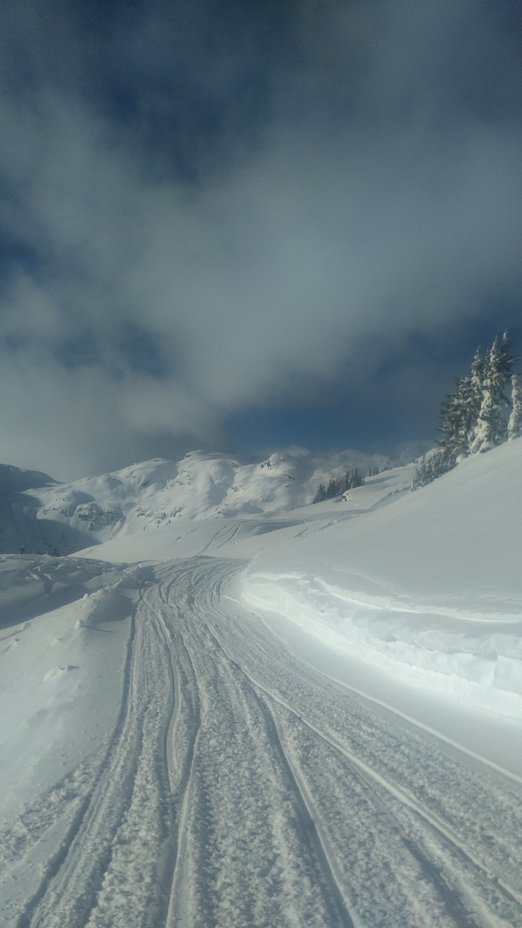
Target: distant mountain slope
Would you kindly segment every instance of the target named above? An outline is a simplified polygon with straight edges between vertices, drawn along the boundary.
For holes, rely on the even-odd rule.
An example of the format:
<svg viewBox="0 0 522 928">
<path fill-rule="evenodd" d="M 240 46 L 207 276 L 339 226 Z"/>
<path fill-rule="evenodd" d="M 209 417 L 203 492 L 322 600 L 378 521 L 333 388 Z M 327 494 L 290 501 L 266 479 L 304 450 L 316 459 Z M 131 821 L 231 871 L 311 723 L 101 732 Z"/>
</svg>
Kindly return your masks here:
<svg viewBox="0 0 522 928">
<path fill-rule="evenodd" d="M 46 489 L 52 491 L 58 484 L 49 475 L 36 471 L 21 469 L 10 465 L 0 464 L 0 553 L 25 551 L 25 550 L 42 553 L 51 553 L 58 547 L 66 542 L 61 525 L 49 526 L 44 518 L 37 522 L 37 516 L 41 503 L 37 494 Z M 71 547 L 72 536 L 67 543 Z"/>
<path fill-rule="evenodd" d="M 261 462 L 246 461 L 233 457 L 196 451 L 189 453 L 179 462 L 157 459 L 130 466 L 113 473 L 82 479 L 69 484 L 57 484 L 45 475 L 5 467 L 5 486 L 0 503 L 0 547 L 4 552 L 24 550 L 28 552 L 66 554 L 115 537 L 159 528 L 178 520 L 282 514 L 311 502 L 319 484 L 355 466 L 364 474 L 371 468 L 383 468 L 389 464 L 387 457 L 352 450 L 331 454 L 313 454 L 299 447 L 272 454 Z"/>
<path fill-rule="evenodd" d="M 0 493 L 4 493 L 7 491 L 23 491 L 28 489 L 45 487 L 58 484 L 55 480 L 47 474 L 38 471 L 28 470 L 5 464 L 0 464 Z"/>
</svg>

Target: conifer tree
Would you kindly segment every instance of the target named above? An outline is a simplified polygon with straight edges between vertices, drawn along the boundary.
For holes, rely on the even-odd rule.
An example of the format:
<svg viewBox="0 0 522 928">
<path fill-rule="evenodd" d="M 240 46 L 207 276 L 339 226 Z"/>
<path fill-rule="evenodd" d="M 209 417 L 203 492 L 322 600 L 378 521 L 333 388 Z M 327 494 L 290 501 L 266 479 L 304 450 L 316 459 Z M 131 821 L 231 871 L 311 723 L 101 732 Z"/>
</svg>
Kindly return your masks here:
<svg viewBox="0 0 522 928">
<path fill-rule="evenodd" d="M 315 503 L 340 496 L 344 493 L 353 488 L 358 487 L 364 484 L 364 477 L 361 476 L 357 468 L 353 468 L 346 471 L 345 474 L 337 477 L 331 477 L 326 488 L 324 484 L 320 484 L 312 502 Z"/>
<path fill-rule="evenodd" d="M 326 492 L 328 498 L 332 498 L 338 495 L 338 490 L 337 483 L 335 478 L 331 478 L 328 484 Z"/>
<path fill-rule="evenodd" d="M 486 451 L 505 441 L 522 435 L 522 390 L 518 378 L 513 369 L 516 359 L 511 351 L 508 333 L 504 332 L 501 340 L 497 337 L 484 357 L 477 348 L 468 375 L 457 379 L 454 391 L 446 396 L 441 406 L 439 452 L 422 461 L 416 469 L 411 489 L 423 486 L 454 467 L 463 456 Z"/>
<path fill-rule="evenodd" d="M 511 412 L 508 424 L 508 440 L 510 441 L 522 435 L 522 393 L 519 378 L 515 372 L 511 378 Z"/>
<path fill-rule="evenodd" d="M 507 436 L 507 424 L 510 408 L 510 399 L 507 394 L 507 386 L 511 379 L 513 365 L 515 360 L 510 351 L 508 334 L 505 332 L 500 344 L 498 338 L 495 339 L 485 359 L 482 387 L 482 400 L 478 417 L 470 447 L 471 453 L 475 453 L 487 451 L 506 440 Z"/>
<path fill-rule="evenodd" d="M 440 426 L 441 438 L 439 443 L 442 456 L 448 467 L 454 467 L 460 457 L 468 453 L 468 412 L 466 398 L 469 388 L 469 378 L 458 378 L 456 382 L 456 388 L 454 392 L 446 396 L 441 406 L 441 422 Z"/>
<path fill-rule="evenodd" d="M 511 351 L 511 345 L 508 332 L 505 330 L 501 339 L 500 352 L 499 369 L 502 374 L 506 384 L 510 382 L 516 360 L 517 360 Z"/>
<path fill-rule="evenodd" d="M 448 465 L 447 461 L 443 452 L 439 451 L 431 455 L 429 459 L 424 456 L 419 464 L 416 468 L 412 482 L 412 490 L 425 486 L 449 470 L 455 465 Z"/>
<path fill-rule="evenodd" d="M 318 488 L 314 497 L 312 501 L 313 503 L 317 503 L 326 500 L 327 496 L 325 484 L 321 483 Z"/>
<path fill-rule="evenodd" d="M 469 453 L 482 401 L 484 368 L 484 361 L 478 348 L 471 364 L 469 375 L 457 379 L 455 392 L 447 395 L 441 406 L 440 423 L 439 430 L 442 436 L 439 442 L 442 457 L 440 463 L 445 462 L 446 470 L 456 465 L 461 458 L 466 457 Z"/>
<path fill-rule="evenodd" d="M 429 471 L 425 456 L 424 456 L 417 466 L 415 470 L 412 482 L 411 489 L 415 490 L 427 484 L 433 479 Z"/>
<path fill-rule="evenodd" d="M 467 397 L 467 454 L 470 453 L 471 446 L 477 421 L 479 416 L 483 397 L 483 393 L 485 370 L 485 360 L 482 356 L 480 348 L 477 348 L 470 367 L 469 386 Z"/>
</svg>

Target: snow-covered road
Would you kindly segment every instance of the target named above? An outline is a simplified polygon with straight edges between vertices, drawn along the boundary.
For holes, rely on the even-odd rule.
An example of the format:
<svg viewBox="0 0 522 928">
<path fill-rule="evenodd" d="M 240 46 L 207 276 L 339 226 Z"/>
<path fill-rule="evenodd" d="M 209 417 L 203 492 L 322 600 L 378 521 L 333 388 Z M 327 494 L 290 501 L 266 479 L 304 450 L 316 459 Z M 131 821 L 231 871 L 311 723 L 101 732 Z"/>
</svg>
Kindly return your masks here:
<svg viewBox="0 0 522 928">
<path fill-rule="evenodd" d="M 509 928 L 522 924 L 522 810 L 520 785 L 315 670 L 291 653 L 261 620 L 229 596 L 229 585 L 243 566 L 238 561 L 199 557 L 162 564 L 143 579 L 130 629 L 119 714 L 107 748 L 23 810 L 23 816 L 2 834 L 2 868 L 9 928 L 257 928 L 348 928 L 414 928 L 498 926 Z M 36 844 L 46 864 L 33 866 Z"/>
</svg>

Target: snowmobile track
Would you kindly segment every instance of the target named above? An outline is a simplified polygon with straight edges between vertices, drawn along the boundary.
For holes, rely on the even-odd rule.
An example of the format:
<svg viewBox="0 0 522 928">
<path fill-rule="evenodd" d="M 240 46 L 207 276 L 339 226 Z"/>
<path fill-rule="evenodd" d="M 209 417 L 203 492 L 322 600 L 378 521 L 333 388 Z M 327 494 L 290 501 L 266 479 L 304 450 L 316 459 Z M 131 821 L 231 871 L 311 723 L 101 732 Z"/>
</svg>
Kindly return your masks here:
<svg viewBox="0 0 522 928">
<path fill-rule="evenodd" d="M 121 703 L 112 735 L 92 781 L 70 819 L 59 848 L 48 862 L 37 890 L 27 901 L 12 928 L 268 928 L 400 928 L 510 928 L 522 922 L 520 799 L 512 785 L 436 738 L 309 667 L 294 656 L 256 616 L 228 595 L 230 582 L 243 565 L 232 561 L 198 557 L 156 566 L 155 581 L 144 583 L 131 625 L 124 666 Z"/>
</svg>

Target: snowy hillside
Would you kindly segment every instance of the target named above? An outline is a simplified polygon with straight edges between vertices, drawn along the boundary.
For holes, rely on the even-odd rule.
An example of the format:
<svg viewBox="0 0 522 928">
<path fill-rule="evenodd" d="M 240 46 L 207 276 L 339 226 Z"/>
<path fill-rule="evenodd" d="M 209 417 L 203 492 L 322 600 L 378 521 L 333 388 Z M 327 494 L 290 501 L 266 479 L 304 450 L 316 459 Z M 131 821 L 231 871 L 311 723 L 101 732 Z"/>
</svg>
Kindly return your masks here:
<svg viewBox="0 0 522 928">
<path fill-rule="evenodd" d="M 336 470 L 365 464 L 355 458 L 327 462 L 295 450 L 255 465 L 195 451 L 178 464 L 156 460 L 69 485 L 55 485 L 44 475 L 4 472 L 4 539 L 25 535 L 34 546 L 52 538 L 82 549 L 71 556 L 28 553 L 4 554 L 0 562 L 0 881 L 7 928 L 107 928 L 198 926 L 360 928 L 511 928 L 522 923 L 521 845 L 522 743 L 522 439 L 469 459 L 424 489 L 410 492 L 413 465 L 385 470 L 338 499 L 310 505 L 316 486 Z"/>
<path fill-rule="evenodd" d="M 364 518 L 338 522 L 315 534 L 293 540 L 291 544 L 278 541 L 251 560 L 245 579 L 244 596 L 254 607 L 271 609 L 336 649 L 380 667 L 417 687 L 437 689 L 460 700 L 519 719 L 522 715 L 522 439 L 474 457 L 421 491 L 405 494 L 389 505 L 366 513 Z M 361 499 L 383 479 L 377 477 L 351 496 Z"/>
</svg>

